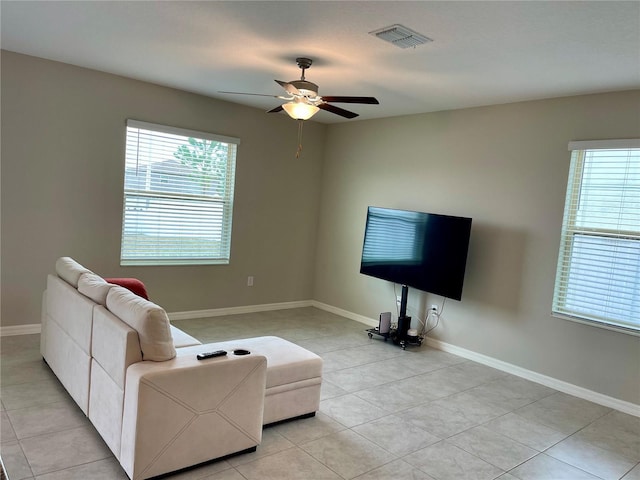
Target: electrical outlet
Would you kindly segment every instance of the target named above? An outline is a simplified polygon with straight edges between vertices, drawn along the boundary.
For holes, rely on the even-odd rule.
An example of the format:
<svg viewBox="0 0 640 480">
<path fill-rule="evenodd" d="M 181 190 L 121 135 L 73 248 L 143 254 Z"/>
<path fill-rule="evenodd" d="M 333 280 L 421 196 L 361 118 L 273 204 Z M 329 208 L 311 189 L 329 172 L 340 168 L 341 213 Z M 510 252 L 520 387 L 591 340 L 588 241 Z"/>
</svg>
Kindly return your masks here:
<svg viewBox="0 0 640 480">
<path fill-rule="evenodd" d="M 248 276 L 247 281 L 247 286 L 252 287 L 254 284 L 254 277 L 252 276 Z"/>
</svg>

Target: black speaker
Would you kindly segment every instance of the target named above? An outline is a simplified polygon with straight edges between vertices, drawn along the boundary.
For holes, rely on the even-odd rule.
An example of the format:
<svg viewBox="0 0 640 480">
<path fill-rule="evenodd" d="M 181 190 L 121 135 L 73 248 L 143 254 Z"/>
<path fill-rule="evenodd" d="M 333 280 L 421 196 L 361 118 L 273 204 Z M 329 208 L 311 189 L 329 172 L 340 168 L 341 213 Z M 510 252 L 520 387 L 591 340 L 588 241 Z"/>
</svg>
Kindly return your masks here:
<svg viewBox="0 0 640 480">
<path fill-rule="evenodd" d="M 391 316 L 391 312 L 385 312 L 380 314 L 379 325 L 378 329 L 380 334 L 387 334 L 390 332 Z"/>
</svg>

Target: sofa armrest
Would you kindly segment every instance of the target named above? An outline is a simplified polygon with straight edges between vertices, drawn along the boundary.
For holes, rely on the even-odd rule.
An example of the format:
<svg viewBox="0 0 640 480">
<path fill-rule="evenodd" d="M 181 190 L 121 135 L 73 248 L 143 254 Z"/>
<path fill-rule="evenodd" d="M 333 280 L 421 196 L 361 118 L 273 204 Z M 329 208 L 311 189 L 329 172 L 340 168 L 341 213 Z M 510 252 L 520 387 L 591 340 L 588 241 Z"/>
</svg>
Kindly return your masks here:
<svg viewBox="0 0 640 480">
<path fill-rule="evenodd" d="M 145 479 L 258 446 L 261 440 L 266 377 L 266 357 L 258 355 L 235 356 L 231 353 L 227 356 L 198 361 L 194 353 L 162 362 L 143 361 L 132 365 L 127 369 L 124 405 L 120 462 L 131 480 Z M 207 352 L 207 344 L 198 351 Z"/>
</svg>

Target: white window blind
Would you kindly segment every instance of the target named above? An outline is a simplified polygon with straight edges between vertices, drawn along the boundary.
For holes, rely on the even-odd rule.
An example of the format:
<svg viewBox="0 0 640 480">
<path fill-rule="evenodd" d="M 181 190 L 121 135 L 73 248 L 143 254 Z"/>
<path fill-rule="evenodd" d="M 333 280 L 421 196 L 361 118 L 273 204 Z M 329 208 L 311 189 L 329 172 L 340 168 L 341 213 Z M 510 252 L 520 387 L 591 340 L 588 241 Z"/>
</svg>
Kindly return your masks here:
<svg viewBox="0 0 640 480">
<path fill-rule="evenodd" d="M 123 228 L 121 254 L 121 265 L 229 264 L 231 235 L 236 152 L 239 139 L 136 121 L 127 120 L 127 130 L 125 164 Z"/>
<path fill-rule="evenodd" d="M 553 313 L 633 333 L 640 334 L 640 140 L 614 140 L 590 142 L 573 142 L 568 146 L 572 152 L 553 302 Z"/>
</svg>

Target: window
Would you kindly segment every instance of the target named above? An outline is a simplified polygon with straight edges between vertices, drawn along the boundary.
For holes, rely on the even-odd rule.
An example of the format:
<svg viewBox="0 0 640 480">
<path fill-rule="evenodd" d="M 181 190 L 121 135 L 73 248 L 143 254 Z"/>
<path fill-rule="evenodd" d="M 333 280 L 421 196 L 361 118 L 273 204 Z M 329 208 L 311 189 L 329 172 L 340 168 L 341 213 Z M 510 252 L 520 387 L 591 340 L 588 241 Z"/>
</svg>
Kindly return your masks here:
<svg viewBox="0 0 640 480">
<path fill-rule="evenodd" d="M 124 190 L 124 202 L 121 265 L 174 265 L 197 264 L 229 264 L 230 250 L 236 150 L 239 143 L 238 139 L 129 120 L 127 124 Z"/>
<path fill-rule="evenodd" d="M 553 303 L 553 313 L 575 319 L 640 335 L 640 140 L 612 140 L 589 142 L 572 142 L 569 146 L 572 153 Z"/>
</svg>

